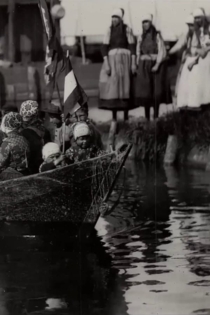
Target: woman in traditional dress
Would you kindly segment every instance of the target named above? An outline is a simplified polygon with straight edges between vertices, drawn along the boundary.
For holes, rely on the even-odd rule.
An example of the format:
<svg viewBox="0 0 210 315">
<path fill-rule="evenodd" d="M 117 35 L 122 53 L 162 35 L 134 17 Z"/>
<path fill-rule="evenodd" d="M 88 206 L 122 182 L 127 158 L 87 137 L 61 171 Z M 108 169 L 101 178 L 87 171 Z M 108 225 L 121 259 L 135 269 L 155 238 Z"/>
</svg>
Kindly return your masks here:
<svg viewBox="0 0 210 315">
<path fill-rule="evenodd" d="M 189 49 L 190 45 L 194 30 L 194 18 L 192 14 L 190 14 L 186 19 L 185 23 L 187 24 L 188 28 L 187 32 L 184 32 L 180 37 L 176 44 L 173 46 L 169 52 L 169 55 L 172 55 L 182 51 L 181 64 L 178 73 L 177 77 L 176 82 L 174 97 L 175 103 L 177 102 L 177 91 L 178 85 L 182 71 L 183 67 L 187 57 L 189 54 Z"/>
<path fill-rule="evenodd" d="M 167 75 L 167 65 L 165 61 L 166 55 L 166 49 L 161 34 L 157 31 L 152 22 L 153 17 L 150 13 L 144 17 L 142 21 L 143 33 L 139 35 L 137 43 L 137 63 L 138 67 L 136 80 L 135 85 L 135 102 L 137 106 L 145 106 L 145 117 L 150 121 L 150 107 L 154 107 L 154 119 L 158 118 L 159 112 L 159 105 L 162 103 L 171 103 L 171 94 L 169 82 Z"/>
<path fill-rule="evenodd" d="M 128 118 L 128 111 L 134 107 L 131 101 L 131 71 L 134 75 L 136 71 L 136 63 L 135 40 L 133 34 L 132 29 L 123 23 L 123 13 L 122 9 L 116 9 L 112 15 L 112 25 L 109 27 L 104 39 L 103 48 L 103 52 L 104 62 L 101 71 L 99 81 L 99 93 L 100 95 L 99 108 L 102 109 L 112 110 L 113 116 L 113 120 L 116 120 L 117 116 L 117 111 L 124 111 L 126 121 Z"/>
<path fill-rule="evenodd" d="M 210 90 L 209 86 L 210 78 L 210 33 L 209 24 L 206 19 L 205 12 L 202 8 L 198 8 L 193 12 L 194 22 L 194 30 L 193 35 L 190 40 L 188 47 L 188 53 L 178 82 L 177 89 L 177 107 L 180 109 L 186 108 L 191 109 L 195 109 L 199 110 L 201 105 L 205 105 L 205 106 L 210 104 Z"/>
</svg>

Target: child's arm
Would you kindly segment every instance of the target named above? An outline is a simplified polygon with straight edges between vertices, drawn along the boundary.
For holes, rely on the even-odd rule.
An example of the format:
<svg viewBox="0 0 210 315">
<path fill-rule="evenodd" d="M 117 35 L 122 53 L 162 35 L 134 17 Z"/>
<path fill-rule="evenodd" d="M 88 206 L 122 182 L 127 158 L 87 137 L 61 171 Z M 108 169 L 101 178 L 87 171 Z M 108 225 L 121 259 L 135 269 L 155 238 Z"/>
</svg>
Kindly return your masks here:
<svg viewBox="0 0 210 315">
<path fill-rule="evenodd" d="M 63 160 L 64 162 L 65 157 L 66 156 L 62 155 L 54 161 L 50 162 L 43 162 L 40 167 L 39 172 L 42 173 L 40 172 L 45 172 L 51 170 L 56 169 L 56 166 L 62 163 Z"/>
<path fill-rule="evenodd" d="M 74 151 L 72 147 L 70 148 L 66 151 L 65 156 L 68 161 L 68 163 L 73 164 L 75 162 L 74 159 Z"/>
</svg>

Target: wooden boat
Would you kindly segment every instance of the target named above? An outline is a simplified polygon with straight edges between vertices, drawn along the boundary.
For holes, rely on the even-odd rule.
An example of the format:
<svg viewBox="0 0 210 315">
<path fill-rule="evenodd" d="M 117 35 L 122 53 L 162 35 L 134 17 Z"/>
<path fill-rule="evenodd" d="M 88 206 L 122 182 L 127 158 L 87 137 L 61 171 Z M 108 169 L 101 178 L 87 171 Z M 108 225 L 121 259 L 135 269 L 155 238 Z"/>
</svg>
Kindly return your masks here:
<svg viewBox="0 0 210 315">
<path fill-rule="evenodd" d="M 103 202 L 107 201 L 115 185 L 117 179 L 128 156 L 132 146 L 130 144 L 120 151 L 107 154 L 103 156 L 43 173 L 0 182 L 0 220 L 17 221 L 61 222 L 71 222 L 78 226 L 84 223 L 88 223 L 95 224 L 100 213 L 99 210 Z"/>
</svg>

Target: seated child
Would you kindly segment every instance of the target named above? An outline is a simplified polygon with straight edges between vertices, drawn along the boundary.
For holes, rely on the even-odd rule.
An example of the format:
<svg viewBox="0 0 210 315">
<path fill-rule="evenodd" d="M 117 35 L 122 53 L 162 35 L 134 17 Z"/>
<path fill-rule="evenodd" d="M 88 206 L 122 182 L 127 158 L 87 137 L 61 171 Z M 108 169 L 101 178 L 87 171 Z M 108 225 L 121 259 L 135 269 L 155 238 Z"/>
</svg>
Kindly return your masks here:
<svg viewBox="0 0 210 315">
<path fill-rule="evenodd" d="M 86 160 L 105 154 L 105 152 L 103 151 L 92 142 L 91 135 L 91 131 L 87 123 L 83 122 L 78 122 L 80 123 L 75 124 L 73 128 L 73 132 L 74 142 L 71 147 L 71 148 L 66 151 L 66 157 L 70 163 L 74 163 Z"/>
<path fill-rule="evenodd" d="M 100 132 L 98 130 L 94 124 L 88 117 L 88 107 L 87 103 L 82 106 L 79 105 L 75 107 L 74 113 L 67 119 L 66 124 L 71 126 L 75 123 L 80 122 L 86 122 L 88 125 L 90 129 L 91 133 L 91 140 L 95 145 L 101 149 L 103 149 L 103 145 Z M 71 144 L 73 144 L 74 140 L 73 133 L 71 135 Z"/>
<path fill-rule="evenodd" d="M 49 120 L 45 122 L 47 129 L 49 129 L 51 136 L 51 141 L 57 143 L 60 147 L 62 151 L 63 141 L 64 140 L 63 137 L 64 127 L 65 126 L 65 149 L 68 149 L 70 146 L 70 141 L 72 132 L 70 126 L 65 125 L 64 124 L 64 123 L 62 120 L 62 115 L 61 111 L 56 112 L 56 113 L 48 111 Z"/>
<path fill-rule="evenodd" d="M 39 169 L 39 173 L 44 172 L 58 168 L 65 165 L 65 156 L 61 153 L 59 145 L 55 143 L 51 142 L 49 142 L 44 146 L 42 150 L 42 154 L 44 162 L 41 165 Z"/>
</svg>

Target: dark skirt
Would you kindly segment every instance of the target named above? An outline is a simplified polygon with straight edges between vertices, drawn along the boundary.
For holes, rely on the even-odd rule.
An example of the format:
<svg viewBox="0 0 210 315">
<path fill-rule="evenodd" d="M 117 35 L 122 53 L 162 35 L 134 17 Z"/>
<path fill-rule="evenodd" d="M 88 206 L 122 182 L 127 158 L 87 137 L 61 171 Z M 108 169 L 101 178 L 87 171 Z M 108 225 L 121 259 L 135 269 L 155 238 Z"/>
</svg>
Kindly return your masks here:
<svg viewBox="0 0 210 315">
<path fill-rule="evenodd" d="M 152 69 L 155 64 L 155 61 L 149 60 L 140 60 L 138 67 L 137 75 L 135 79 L 134 88 L 133 95 L 134 93 L 134 100 L 135 106 L 143 106 L 147 105 L 152 106 L 155 104 L 159 105 L 162 104 L 172 104 L 172 98 L 170 86 L 170 82 L 168 77 L 167 64 L 168 63 L 164 62 L 160 65 L 158 72 L 155 73 L 151 72 Z"/>
</svg>

